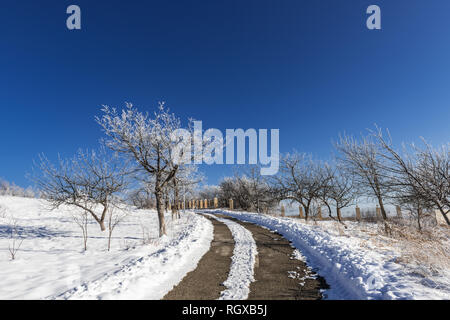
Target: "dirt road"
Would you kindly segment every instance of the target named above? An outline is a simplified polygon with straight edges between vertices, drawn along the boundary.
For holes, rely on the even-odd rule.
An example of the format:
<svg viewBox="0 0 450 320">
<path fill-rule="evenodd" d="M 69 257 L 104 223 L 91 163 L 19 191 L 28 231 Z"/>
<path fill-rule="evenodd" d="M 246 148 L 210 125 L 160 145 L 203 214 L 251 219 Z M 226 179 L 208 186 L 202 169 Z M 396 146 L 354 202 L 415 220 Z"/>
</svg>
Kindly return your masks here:
<svg viewBox="0 0 450 320">
<path fill-rule="evenodd" d="M 327 288 L 326 282 L 311 271 L 304 262 L 294 257 L 294 249 L 289 242 L 280 235 L 271 231 L 253 224 L 242 222 L 219 214 L 218 217 L 228 219 L 238 223 L 251 232 L 257 246 L 258 255 L 254 267 L 254 275 L 255 281 L 250 284 L 250 291 L 248 299 L 269 300 L 292 300 L 321 299 L 321 289 Z M 187 274 L 179 284 L 163 298 L 170 300 L 206 300 L 218 299 L 222 291 L 226 289 L 222 283 L 227 279 L 233 253 L 234 243 L 231 233 L 225 224 L 205 215 L 214 225 L 214 239 L 208 252 L 203 256 L 195 270 Z"/>
</svg>

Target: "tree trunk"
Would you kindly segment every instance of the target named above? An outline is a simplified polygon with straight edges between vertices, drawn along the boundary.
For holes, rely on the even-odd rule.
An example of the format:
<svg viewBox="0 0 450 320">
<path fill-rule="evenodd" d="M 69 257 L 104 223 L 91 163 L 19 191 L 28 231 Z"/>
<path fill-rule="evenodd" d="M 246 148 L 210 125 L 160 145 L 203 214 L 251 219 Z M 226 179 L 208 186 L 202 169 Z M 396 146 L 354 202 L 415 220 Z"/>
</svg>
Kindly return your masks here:
<svg viewBox="0 0 450 320">
<path fill-rule="evenodd" d="M 440 209 L 439 209 L 447 224 L 448 225 L 450 225 L 450 221 L 447 215 L 441 207 Z"/>
<path fill-rule="evenodd" d="M 163 203 L 163 195 L 160 189 L 158 187 L 156 190 L 155 188 L 156 205 L 158 214 L 159 224 L 159 237 L 161 237 L 166 234 L 166 229 L 165 224 Z"/>
<path fill-rule="evenodd" d="M 378 199 L 379 204 L 382 217 L 383 218 L 384 226 L 385 231 L 388 236 L 391 234 L 391 229 L 389 225 L 388 224 L 387 219 L 387 215 L 384 206 L 383 201 L 381 196 L 379 196 Z"/>
<path fill-rule="evenodd" d="M 103 220 L 101 220 L 98 222 L 100 226 L 102 232 L 106 230 L 106 228 Z"/>
<path fill-rule="evenodd" d="M 309 206 L 304 206 L 305 214 L 305 221 L 307 221 L 309 216 Z"/>
<path fill-rule="evenodd" d="M 337 210 L 337 217 L 339 222 L 342 223 L 341 212 L 340 208 L 338 206 L 336 210 Z"/>
<path fill-rule="evenodd" d="M 84 251 L 87 251 L 87 242 L 88 238 L 87 233 L 87 225 L 86 228 L 85 226 L 86 230 L 83 228 L 82 227 L 83 237 Z"/>
<path fill-rule="evenodd" d="M 110 251 L 111 243 L 111 239 L 112 235 L 111 230 L 108 237 L 108 251 Z"/>
<path fill-rule="evenodd" d="M 166 192 L 164 194 L 164 202 L 165 212 L 168 212 L 169 210 L 168 211 L 169 205 L 170 200 L 169 197 L 167 189 Z"/>
<path fill-rule="evenodd" d="M 328 214 L 331 219 L 333 219 L 332 215 L 332 211 L 330 206 L 327 201 L 324 201 L 324 203 L 328 210 Z"/>
<path fill-rule="evenodd" d="M 387 216 L 384 205 L 382 197 L 378 197 L 378 200 L 379 204 L 382 217 L 385 222 L 387 220 Z"/>
<path fill-rule="evenodd" d="M 174 203 L 175 211 L 174 211 L 176 219 L 177 218 L 179 218 L 179 207 L 178 209 L 179 201 L 179 189 L 178 187 L 176 178 L 173 179 L 174 193 Z"/>
<path fill-rule="evenodd" d="M 421 222 L 420 223 L 421 215 L 421 211 L 419 208 L 417 211 L 417 216 L 418 228 L 420 232 L 422 231 Z"/>
</svg>

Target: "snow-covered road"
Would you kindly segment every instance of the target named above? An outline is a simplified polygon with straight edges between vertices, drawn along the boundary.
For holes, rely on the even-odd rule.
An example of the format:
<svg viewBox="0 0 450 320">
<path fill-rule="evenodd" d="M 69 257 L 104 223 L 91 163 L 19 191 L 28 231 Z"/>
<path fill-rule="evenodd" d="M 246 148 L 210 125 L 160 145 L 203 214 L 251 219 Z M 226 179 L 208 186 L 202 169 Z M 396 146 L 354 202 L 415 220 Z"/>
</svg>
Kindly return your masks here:
<svg viewBox="0 0 450 320">
<path fill-rule="evenodd" d="M 257 248 L 251 232 L 239 224 L 230 220 L 217 217 L 210 214 L 206 215 L 217 220 L 227 225 L 231 232 L 235 242 L 235 246 L 233 251 L 232 262 L 228 278 L 223 284 L 228 288 L 221 293 L 220 300 L 242 300 L 247 299 L 250 291 L 250 283 L 254 281 L 254 269 L 257 253 Z"/>
<path fill-rule="evenodd" d="M 343 235 L 333 233 L 336 224 L 332 222 L 319 222 L 323 225 L 306 224 L 298 219 L 277 217 L 254 213 L 223 210 L 210 210 L 209 212 L 228 216 L 265 227 L 279 233 L 292 242 L 295 247 L 301 252 L 309 266 L 327 281 L 330 286 L 324 293 L 324 298 L 331 299 L 448 299 L 450 295 L 450 275 L 448 269 L 440 269 L 438 273 L 427 277 L 416 272 L 411 266 L 399 263 L 399 254 L 394 246 L 389 246 L 389 239 L 378 238 L 374 239 L 379 242 L 387 240 L 380 246 L 370 244 L 371 236 L 357 225 L 347 224 L 351 228 Z"/>
</svg>

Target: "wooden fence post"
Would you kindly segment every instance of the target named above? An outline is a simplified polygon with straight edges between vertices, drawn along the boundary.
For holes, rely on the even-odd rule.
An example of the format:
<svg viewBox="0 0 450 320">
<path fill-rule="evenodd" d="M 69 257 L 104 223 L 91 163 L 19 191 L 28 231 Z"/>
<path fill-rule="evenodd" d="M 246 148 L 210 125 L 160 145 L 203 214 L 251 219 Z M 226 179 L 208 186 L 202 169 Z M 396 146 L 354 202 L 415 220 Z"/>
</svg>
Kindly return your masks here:
<svg viewBox="0 0 450 320">
<path fill-rule="evenodd" d="M 357 221 L 361 221 L 361 212 L 359 207 L 357 205 L 355 209 L 356 215 L 356 219 Z"/>
<path fill-rule="evenodd" d="M 233 200 L 234 199 L 229 199 L 229 209 L 232 210 L 234 209 Z"/>
<path fill-rule="evenodd" d="M 204 201 L 204 208 L 207 209 L 208 207 L 208 201 L 206 198 Z"/>
<path fill-rule="evenodd" d="M 322 220 L 322 213 L 320 205 L 318 208 L 318 212 L 317 216 L 319 220 Z"/>
<path fill-rule="evenodd" d="M 216 196 L 214 199 L 214 208 L 218 208 L 218 199 Z"/>
<path fill-rule="evenodd" d="M 382 220 L 381 209 L 377 204 L 376 209 L 376 215 L 378 220 Z"/>
<path fill-rule="evenodd" d="M 396 207 L 397 217 L 400 219 L 402 219 L 402 214 L 401 207 L 397 205 Z"/>
<path fill-rule="evenodd" d="M 285 209 L 284 205 L 281 205 L 281 216 L 284 217 L 285 217 Z"/>
<path fill-rule="evenodd" d="M 300 219 L 304 219 L 305 217 L 304 218 L 303 208 L 300 204 L 299 206 L 299 215 Z"/>
</svg>

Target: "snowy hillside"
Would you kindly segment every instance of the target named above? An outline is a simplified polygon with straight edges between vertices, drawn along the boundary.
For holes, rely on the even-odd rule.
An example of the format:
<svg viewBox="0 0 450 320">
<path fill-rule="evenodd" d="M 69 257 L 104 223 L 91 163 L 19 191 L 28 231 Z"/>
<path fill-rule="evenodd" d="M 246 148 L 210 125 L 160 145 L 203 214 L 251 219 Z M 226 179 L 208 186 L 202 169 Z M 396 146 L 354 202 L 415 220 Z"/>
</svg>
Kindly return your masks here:
<svg viewBox="0 0 450 320">
<path fill-rule="evenodd" d="M 76 211 L 66 207 L 49 212 L 46 201 L 18 197 L 0 196 L 0 278 L 2 282 L 0 289 L 0 299 L 88 298 L 92 299 L 121 298 L 137 298 L 159 299 L 183 278 L 186 273 L 194 269 L 199 259 L 209 248 L 212 237 L 212 225 L 207 219 L 190 213 L 183 215 L 180 220 L 171 221 L 170 215 L 166 217 L 168 224 L 168 236 L 158 240 L 158 229 L 155 211 L 145 210 L 130 210 L 126 218 L 114 231 L 112 238 L 111 251 L 107 252 L 107 231 L 101 232 L 95 221 L 89 224 L 88 250 L 84 252 L 81 230 L 71 217 Z M 16 247 L 23 241 L 13 261 L 9 251 L 14 240 L 10 237 L 14 220 L 17 226 Z"/>
</svg>

